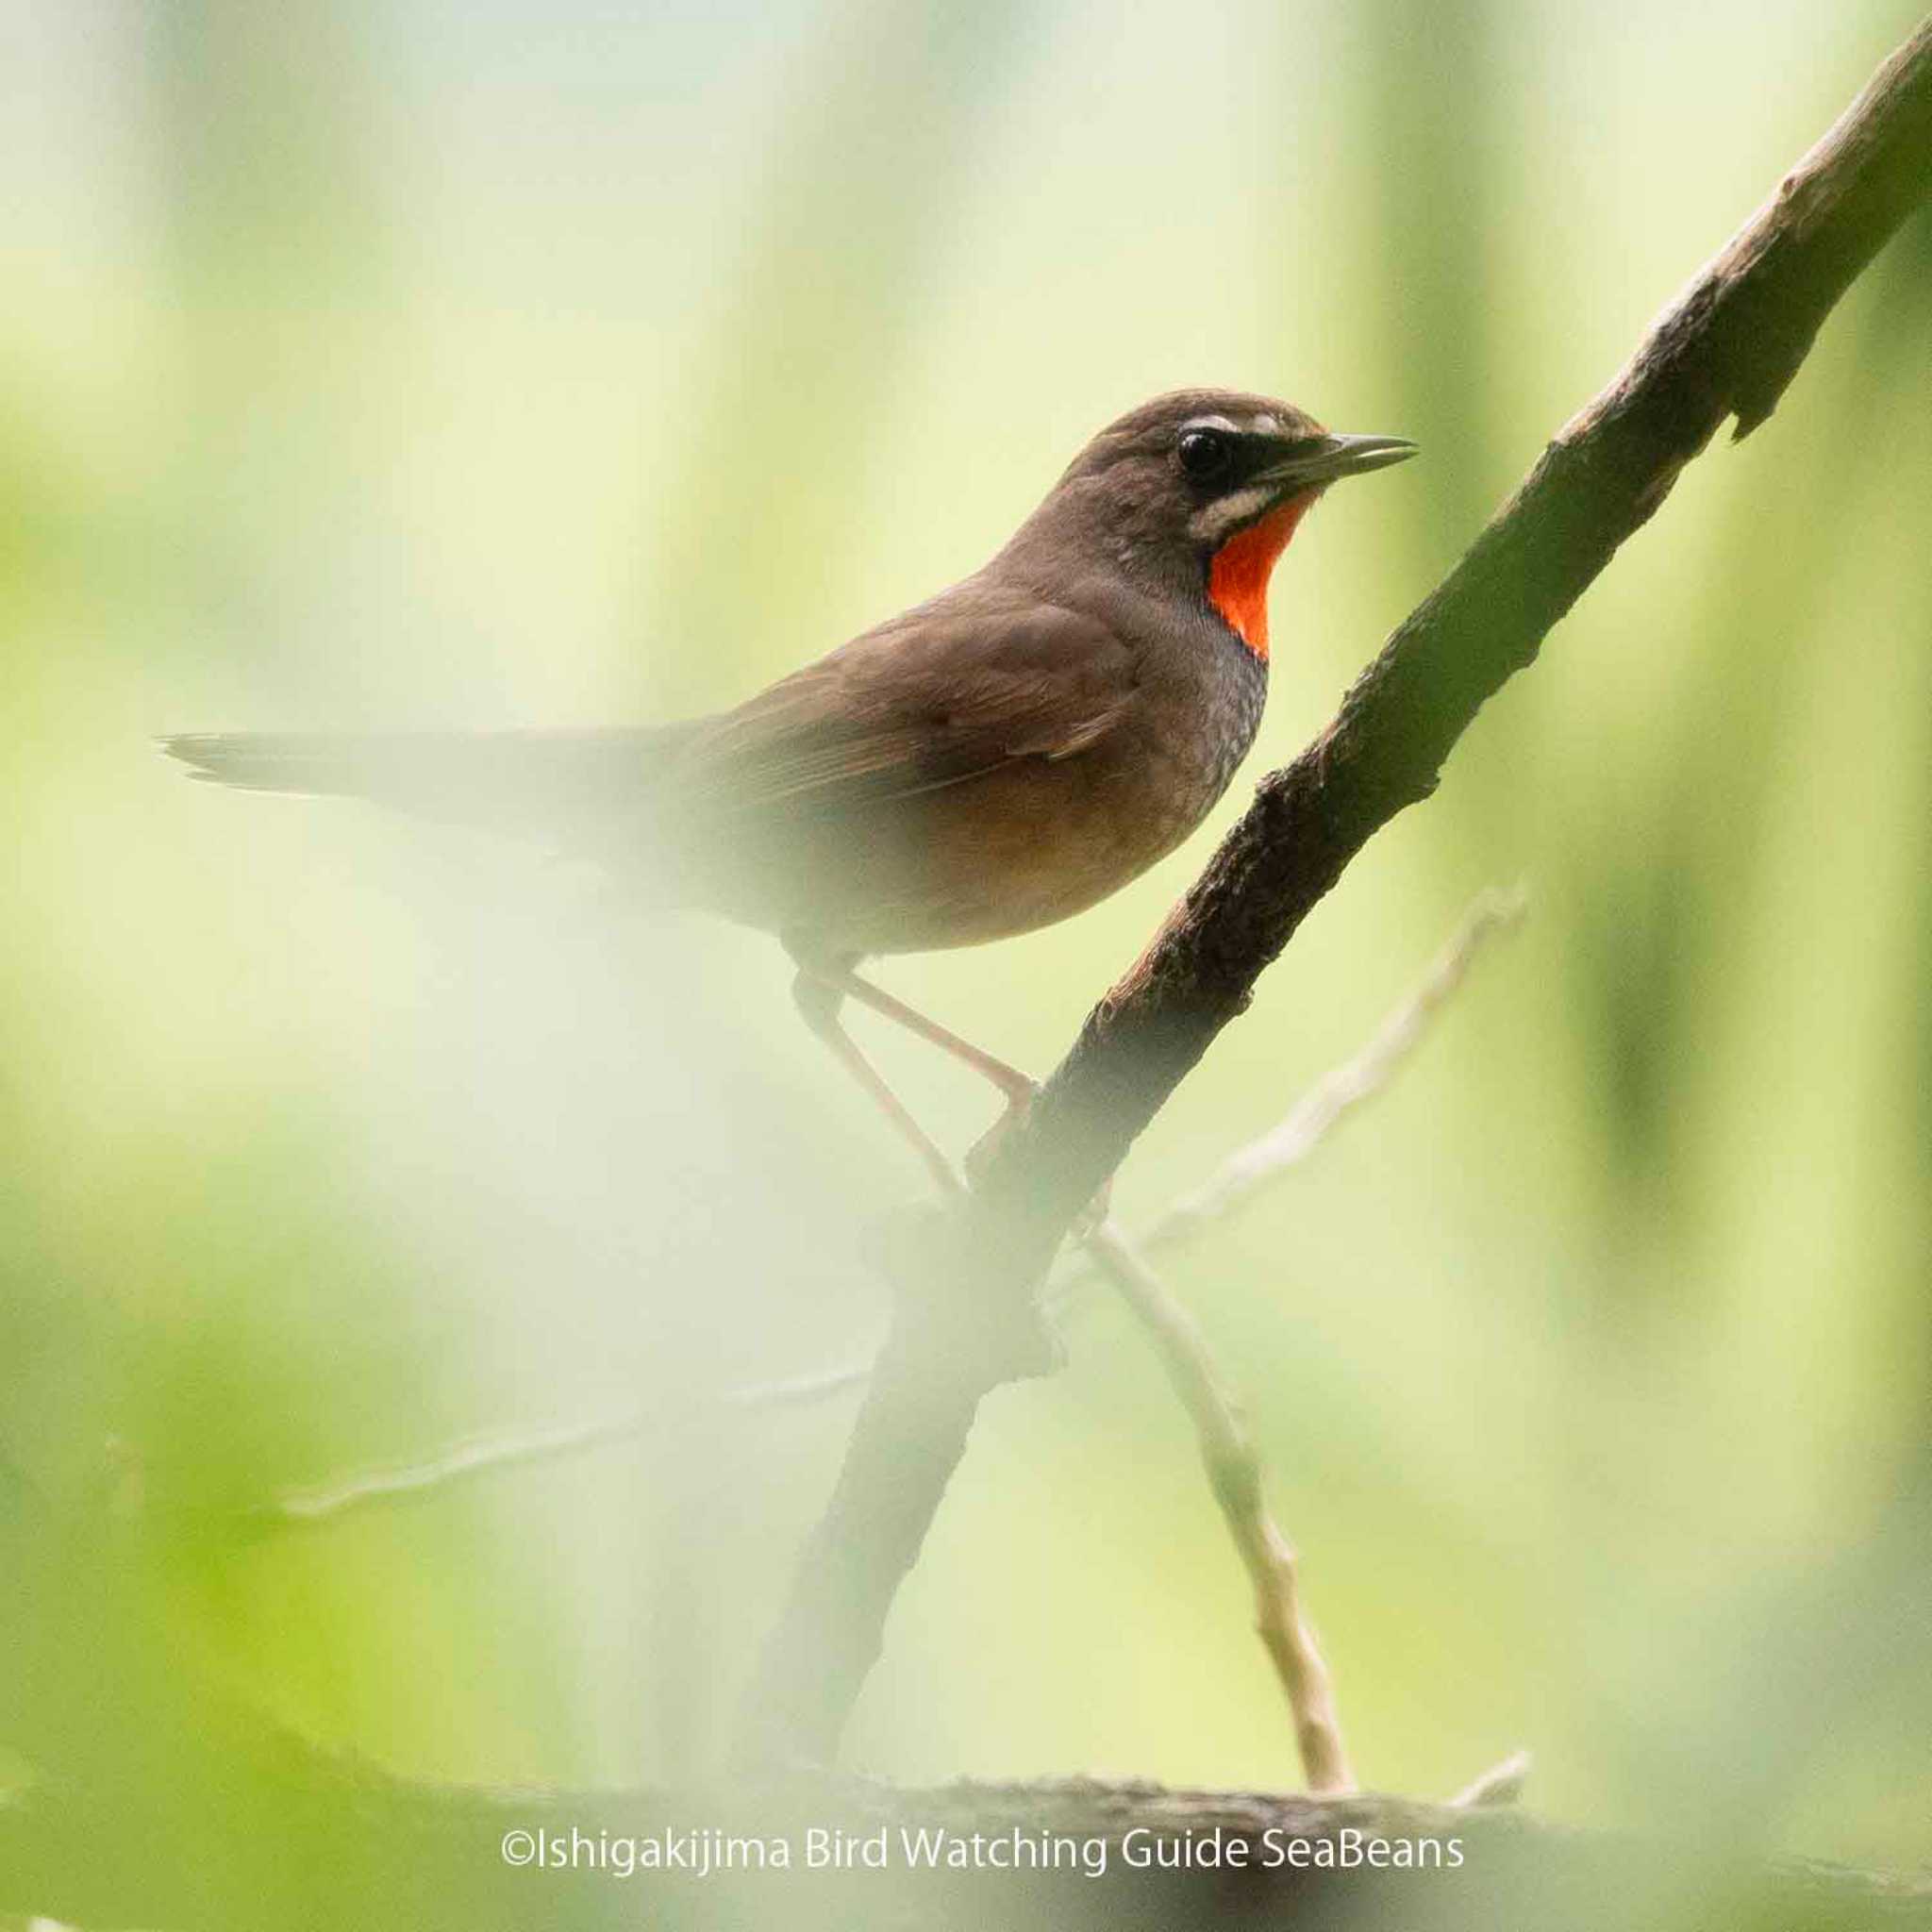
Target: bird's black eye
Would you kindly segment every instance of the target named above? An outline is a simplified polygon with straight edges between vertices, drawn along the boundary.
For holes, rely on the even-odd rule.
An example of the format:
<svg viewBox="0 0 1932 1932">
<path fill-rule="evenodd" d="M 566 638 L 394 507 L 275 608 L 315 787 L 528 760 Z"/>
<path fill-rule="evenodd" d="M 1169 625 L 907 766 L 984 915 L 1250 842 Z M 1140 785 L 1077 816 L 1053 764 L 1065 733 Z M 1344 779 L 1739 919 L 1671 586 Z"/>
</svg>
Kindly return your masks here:
<svg viewBox="0 0 1932 1932">
<path fill-rule="evenodd" d="M 1224 434 L 1212 429 L 1199 428 L 1186 431 L 1179 439 L 1177 452 L 1181 467 L 1190 479 L 1198 482 L 1210 481 L 1227 469 L 1233 455 L 1232 440 Z"/>
</svg>

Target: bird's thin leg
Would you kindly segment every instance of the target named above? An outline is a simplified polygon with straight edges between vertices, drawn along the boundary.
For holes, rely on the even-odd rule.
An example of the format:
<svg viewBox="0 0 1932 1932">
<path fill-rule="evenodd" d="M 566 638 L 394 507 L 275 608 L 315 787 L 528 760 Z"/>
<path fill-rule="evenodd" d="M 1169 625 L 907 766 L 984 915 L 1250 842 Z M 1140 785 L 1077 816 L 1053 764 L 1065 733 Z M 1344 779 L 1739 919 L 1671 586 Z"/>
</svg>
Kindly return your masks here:
<svg viewBox="0 0 1932 1932">
<path fill-rule="evenodd" d="M 793 986 L 793 997 L 806 1020 L 919 1153 L 946 1193 L 962 1192 L 964 1185 L 955 1168 L 847 1034 L 837 1017 L 840 1006 L 847 994 L 979 1072 L 1007 1096 L 1008 1110 L 966 1155 L 967 1173 L 975 1178 L 1006 1132 L 1021 1118 L 1039 1090 L 1037 1082 L 842 967 L 817 963 L 800 968 Z M 1082 1215 L 1082 1229 L 1101 1224 L 1109 1211 L 1112 1176 L 1104 1181 Z"/>
<path fill-rule="evenodd" d="M 999 1089 L 1008 1101 L 1007 1110 L 976 1142 L 964 1158 L 968 1179 L 975 1182 L 1004 1136 L 1024 1114 L 1040 1089 L 1037 1081 L 856 974 L 850 968 L 828 969 L 826 976 L 833 986 L 974 1070 Z M 1101 1187 L 1083 1214 L 1084 1224 L 1096 1226 L 1107 1218 L 1110 1203 L 1111 1176 Z"/>
<path fill-rule="evenodd" d="M 843 991 L 837 983 L 816 972 L 801 968 L 793 983 L 793 998 L 803 1019 L 922 1158 L 942 1193 L 952 1197 L 963 1191 L 963 1182 L 943 1150 L 930 1138 L 845 1030 L 838 1016 Z"/>
<path fill-rule="evenodd" d="M 1038 1090 L 1038 1083 L 1024 1074 L 980 1048 L 845 968 L 812 969 L 829 985 L 943 1051 L 981 1074 L 1004 1094 L 1011 1108 L 1021 1108 L 1029 1104 Z"/>
<path fill-rule="evenodd" d="M 964 1159 L 968 1179 L 975 1182 L 1006 1133 L 1022 1118 L 1039 1091 L 1038 1082 L 844 968 L 812 968 L 836 993 L 847 994 L 980 1073 L 1005 1094 L 1008 1108 L 973 1146 Z M 1082 1214 L 1081 1228 L 1100 1225 L 1109 1213 L 1112 1181 L 1109 1175 Z M 895 1095 L 886 1101 L 896 1119 L 909 1119 Z M 872 1068 L 865 1066 L 861 1076 L 884 1089 L 884 1083 Z M 926 1149 L 933 1145 L 914 1124 L 908 1129 Z M 857 1049 L 841 1032 L 843 1050 L 857 1056 Z"/>
</svg>

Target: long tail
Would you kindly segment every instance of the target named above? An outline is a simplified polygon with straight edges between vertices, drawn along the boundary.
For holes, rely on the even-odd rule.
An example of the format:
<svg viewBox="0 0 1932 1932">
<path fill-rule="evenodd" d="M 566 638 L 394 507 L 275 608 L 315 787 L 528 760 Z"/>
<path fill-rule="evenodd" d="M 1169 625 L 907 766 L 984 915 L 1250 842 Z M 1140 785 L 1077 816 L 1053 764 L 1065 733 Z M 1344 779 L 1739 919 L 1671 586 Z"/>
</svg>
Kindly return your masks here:
<svg viewBox="0 0 1932 1932">
<path fill-rule="evenodd" d="M 374 735 L 225 733 L 175 735 L 158 741 L 166 753 L 189 765 L 200 780 L 243 790 L 357 797 L 420 815 L 530 837 L 601 844 L 654 819 L 658 781 L 672 755 L 694 726 L 675 725 L 608 729 Z"/>
</svg>

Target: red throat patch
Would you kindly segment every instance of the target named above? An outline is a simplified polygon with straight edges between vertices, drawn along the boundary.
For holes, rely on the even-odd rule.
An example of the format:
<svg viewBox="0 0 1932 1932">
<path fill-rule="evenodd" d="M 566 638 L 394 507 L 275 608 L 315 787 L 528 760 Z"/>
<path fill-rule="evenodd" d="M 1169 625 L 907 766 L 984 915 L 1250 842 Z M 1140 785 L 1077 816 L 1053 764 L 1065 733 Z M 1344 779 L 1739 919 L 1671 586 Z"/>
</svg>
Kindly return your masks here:
<svg viewBox="0 0 1932 1932">
<path fill-rule="evenodd" d="M 1319 492 L 1310 491 L 1287 500 L 1223 543 L 1210 559 L 1208 592 L 1210 605 L 1259 661 L 1265 664 L 1269 658 L 1268 590 L 1272 570 Z"/>
</svg>

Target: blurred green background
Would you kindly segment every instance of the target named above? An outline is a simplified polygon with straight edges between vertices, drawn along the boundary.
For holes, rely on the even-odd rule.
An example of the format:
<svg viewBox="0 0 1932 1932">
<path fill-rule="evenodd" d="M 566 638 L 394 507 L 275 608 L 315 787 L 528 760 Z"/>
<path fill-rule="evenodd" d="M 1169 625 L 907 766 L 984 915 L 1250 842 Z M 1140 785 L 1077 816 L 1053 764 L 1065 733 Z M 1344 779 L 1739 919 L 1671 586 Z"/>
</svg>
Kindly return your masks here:
<svg viewBox="0 0 1932 1932">
<path fill-rule="evenodd" d="M 541 857 L 365 810 L 196 789 L 147 747 L 162 729 L 556 724 L 643 719 L 717 706 L 980 563 L 1096 426 L 1154 391 L 1203 382 L 1284 392 L 1340 427 L 1415 436 L 1426 458 L 1327 503 L 1276 579 L 1274 695 L 1251 773 L 1288 758 L 1529 462 L 1913 24 L 1913 4 L 586 4 L 586 0 L 11 3 L 1 77 L 0 778 L 11 860 L 0 884 L 0 1445 L 50 1494 L 84 1494 L 115 1438 L 155 1495 L 212 1508 L 160 1565 L 171 1614 L 274 1711 L 402 1771 L 494 1780 L 667 1777 L 708 1764 L 840 1452 L 854 1399 L 748 1411 L 726 1391 L 863 1357 L 884 1321 L 866 1230 L 922 1179 L 792 1018 L 781 954 L 756 934 L 638 920 Z M 1543 1810 L 1887 1865 L 1931 1860 L 1927 1249 L 1932 1234 L 1932 231 L 1920 220 L 1850 294 L 1775 420 L 1702 463 L 1458 751 L 1441 793 L 1372 846 L 1134 1155 L 1115 1199 L 1141 1224 L 1361 1042 L 1490 882 L 1528 884 L 1529 922 L 1488 953 L 1411 1069 L 1294 1177 L 1169 1266 L 1247 1397 L 1367 1782 L 1438 1794 L 1527 1743 Z M 1070 1371 L 992 1399 L 848 1737 L 849 1761 L 895 1779 L 1085 1772 L 1292 1785 L 1292 1742 L 1184 1423 L 1138 1332 L 1093 1289 L 1069 1315 Z M 886 963 L 889 987 L 1043 1073 L 1239 807 L 1241 785 L 1193 847 L 1080 922 L 991 951 Z M 641 1441 L 266 1541 L 208 1530 L 225 1509 L 486 1430 L 581 1421 L 644 1405 Z M 878 1055 L 949 1144 L 987 1124 L 980 1091 L 885 1039 Z"/>
</svg>

